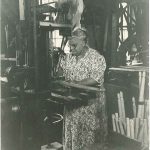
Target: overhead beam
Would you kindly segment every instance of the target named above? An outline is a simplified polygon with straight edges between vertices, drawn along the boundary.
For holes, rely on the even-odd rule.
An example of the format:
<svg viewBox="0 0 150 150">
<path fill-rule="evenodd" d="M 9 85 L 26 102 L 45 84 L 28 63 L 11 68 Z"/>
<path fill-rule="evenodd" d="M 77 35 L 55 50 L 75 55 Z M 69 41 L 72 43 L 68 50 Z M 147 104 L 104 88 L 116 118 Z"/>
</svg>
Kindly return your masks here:
<svg viewBox="0 0 150 150">
<path fill-rule="evenodd" d="M 150 1 L 148 0 L 118 0 L 119 3 L 123 3 L 124 2 L 132 4 L 133 3 L 140 3 L 144 2 L 148 3 Z"/>
<path fill-rule="evenodd" d="M 37 15 L 39 14 L 51 12 L 56 12 L 56 9 L 54 7 L 47 5 L 38 5 L 40 6 L 35 6 L 31 8 L 31 12 L 34 12 L 34 7 L 36 7 L 36 11 Z"/>
</svg>

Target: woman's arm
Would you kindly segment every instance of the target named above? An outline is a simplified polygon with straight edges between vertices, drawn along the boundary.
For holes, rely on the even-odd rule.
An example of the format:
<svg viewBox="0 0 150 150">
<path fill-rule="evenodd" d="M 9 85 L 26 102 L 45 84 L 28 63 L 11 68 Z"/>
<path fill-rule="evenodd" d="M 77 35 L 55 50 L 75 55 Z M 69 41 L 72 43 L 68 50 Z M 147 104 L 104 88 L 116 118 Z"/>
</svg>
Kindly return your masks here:
<svg viewBox="0 0 150 150">
<path fill-rule="evenodd" d="M 65 66 L 65 61 L 66 57 L 64 56 L 60 56 L 57 66 L 56 71 L 56 77 L 62 77 L 63 75 L 63 71 L 64 73 L 63 69 Z"/>
<path fill-rule="evenodd" d="M 74 81 L 73 83 L 84 85 L 97 85 L 99 83 L 97 81 L 91 78 L 88 78 L 84 79 L 80 81 Z"/>
<path fill-rule="evenodd" d="M 62 77 L 63 75 L 63 71 L 62 67 L 59 66 L 59 67 L 56 73 L 56 77 Z"/>
</svg>

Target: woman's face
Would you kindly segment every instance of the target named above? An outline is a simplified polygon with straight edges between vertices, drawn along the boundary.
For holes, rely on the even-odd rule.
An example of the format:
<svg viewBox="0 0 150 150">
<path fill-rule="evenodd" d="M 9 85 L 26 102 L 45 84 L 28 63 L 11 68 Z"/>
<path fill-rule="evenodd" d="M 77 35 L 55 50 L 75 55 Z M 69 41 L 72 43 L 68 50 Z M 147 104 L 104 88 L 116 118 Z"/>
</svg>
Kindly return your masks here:
<svg viewBox="0 0 150 150">
<path fill-rule="evenodd" d="M 71 51 L 72 55 L 77 56 L 79 56 L 82 52 L 84 45 L 85 47 L 85 43 L 82 39 L 74 38 L 69 41 L 70 49 L 70 53 Z"/>
</svg>

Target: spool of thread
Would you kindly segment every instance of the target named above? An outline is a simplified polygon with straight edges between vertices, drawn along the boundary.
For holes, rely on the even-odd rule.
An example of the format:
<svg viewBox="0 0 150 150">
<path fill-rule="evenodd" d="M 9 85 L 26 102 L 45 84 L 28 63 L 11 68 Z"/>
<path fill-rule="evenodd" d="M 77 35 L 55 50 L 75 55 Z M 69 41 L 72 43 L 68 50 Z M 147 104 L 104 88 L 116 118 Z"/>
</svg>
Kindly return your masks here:
<svg viewBox="0 0 150 150">
<path fill-rule="evenodd" d="M 119 119 L 118 121 L 119 123 L 120 133 L 123 135 L 125 135 L 124 128 L 123 127 L 122 120 Z"/>
<path fill-rule="evenodd" d="M 127 132 L 127 137 L 130 137 L 130 123 L 129 118 L 126 118 L 126 122 L 127 126 L 126 130 Z"/>
<path fill-rule="evenodd" d="M 116 115 L 112 114 L 112 119 L 113 131 L 116 132 L 117 131 L 116 128 L 115 120 L 115 116 Z"/>
<path fill-rule="evenodd" d="M 148 118 L 149 116 L 149 100 L 145 100 L 145 105 L 144 114 L 144 118 Z"/>
<path fill-rule="evenodd" d="M 143 138 L 144 134 L 143 135 L 144 131 L 144 120 L 142 119 L 140 119 L 140 125 L 137 139 L 139 140 L 137 141 L 143 142 Z"/>
<path fill-rule="evenodd" d="M 125 112 L 124 102 L 123 93 L 124 92 L 120 91 L 120 100 L 121 104 L 122 116 L 125 120 L 126 117 Z"/>
<path fill-rule="evenodd" d="M 142 72 L 140 70 L 139 75 L 139 92 L 140 90 L 142 77 Z"/>
<path fill-rule="evenodd" d="M 117 133 L 120 133 L 119 126 L 119 125 L 118 122 L 119 124 L 118 119 L 119 121 L 118 117 L 118 113 L 115 113 L 115 120 Z"/>
<path fill-rule="evenodd" d="M 143 135 L 144 133 L 143 141 L 144 145 L 148 145 L 149 141 L 147 140 L 149 139 L 148 136 L 148 126 L 147 119 L 144 119 L 144 128 L 143 126 L 144 130 L 143 133 L 144 131 Z"/>
<path fill-rule="evenodd" d="M 133 115 L 135 119 L 136 117 L 136 106 L 135 99 L 136 98 L 132 97 L 133 109 Z"/>
<path fill-rule="evenodd" d="M 28 58 L 29 54 L 28 56 L 28 51 L 26 51 L 27 58 L 26 63 L 27 61 L 27 67 L 29 63 L 28 64 L 29 60 Z"/>
<path fill-rule="evenodd" d="M 19 0 L 19 10 L 20 20 L 25 20 L 25 13 L 24 10 L 25 12 L 24 0 Z"/>
<path fill-rule="evenodd" d="M 118 104 L 119 116 L 121 118 L 123 118 L 122 114 L 121 105 L 121 100 L 119 92 L 117 95 L 118 99 Z"/>
<path fill-rule="evenodd" d="M 144 105 L 138 105 L 138 110 L 137 117 L 142 119 L 143 117 L 144 119 Z"/>
<path fill-rule="evenodd" d="M 5 30 L 6 42 L 6 46 L 8 49 L 9 45 L 9 36 L 8 32 L 9 34 L 8 29 L 8 25 L 9 24 L 5 25 Z"/>
<path fill-rule="evenodd" d="M 138 136 L 139 126 L 140 122 L 139 118 L 135 118 L 135 138 L 136 140 Z"/>
<path fill-rule="evenodd" d="M 25 50 L 25 66 L 27 63 L 27 54 Z"/>
<path fill-rule="evenodd" d="M 145 70 L 142 74 L 142 78 L 141 83 L 139 94 L 139 102 L 144 102 L 144 97 L 145 85 L 145 81 L 146 73 Z"/>
<path fill-rule="evenodd" d="M 134 138 L 134 122 L 131 118 L 130 120 L 130 136 L 133 140 Z"/>
<path fill-rule="evenodd" d="M 19 66 L 19 52 L 20 51 L 16 50 L 16 65 Z"/>
</svg>

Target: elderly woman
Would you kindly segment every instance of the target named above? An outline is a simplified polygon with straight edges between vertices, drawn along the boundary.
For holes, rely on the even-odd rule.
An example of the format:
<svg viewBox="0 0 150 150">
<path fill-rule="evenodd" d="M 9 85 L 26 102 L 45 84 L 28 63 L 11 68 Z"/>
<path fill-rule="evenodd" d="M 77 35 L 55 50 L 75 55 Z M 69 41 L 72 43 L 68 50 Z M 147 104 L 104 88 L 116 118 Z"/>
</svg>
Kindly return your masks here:
<svg viewBox="0 0 150 150">
<path fill-rule="evenodd" d="M 64 119 L 64 140 L 63 142 L 64 150 L 82 150 L 91 145 L 97 143 L 104 144 L 106 139 L 107 131 L 107 125 L 105 111 L 105 97 L 104 92 L 97 93 L 97 97 L 85 106 L 76 107 L 72 106 L 65 106 Z M 104 72 L 106 68 L 105 58 L 95 50 L 91 48 L 87 45 L 87 35 L 85 30 L 78 28 L 72 33 L 72 37 L 69 41 L 70 49 L 70 55 L 66 55 L 66 57 L 60 61 L 60 66 L 59 70 L 61 70 L 66 81 L 68 81 L 79 84 L 86 85 L 98 85 L 101 87 L 103 86 L 104 78 Z"/>
</svg>

